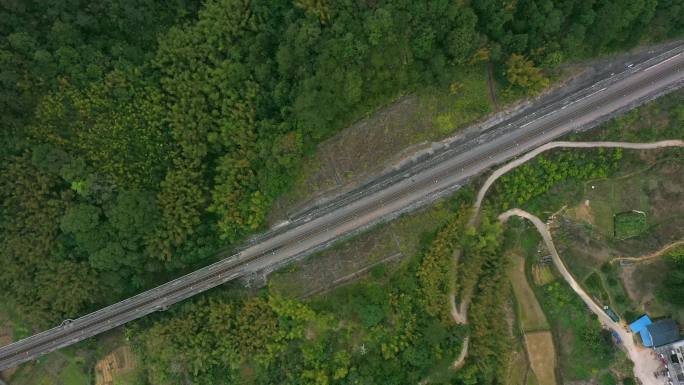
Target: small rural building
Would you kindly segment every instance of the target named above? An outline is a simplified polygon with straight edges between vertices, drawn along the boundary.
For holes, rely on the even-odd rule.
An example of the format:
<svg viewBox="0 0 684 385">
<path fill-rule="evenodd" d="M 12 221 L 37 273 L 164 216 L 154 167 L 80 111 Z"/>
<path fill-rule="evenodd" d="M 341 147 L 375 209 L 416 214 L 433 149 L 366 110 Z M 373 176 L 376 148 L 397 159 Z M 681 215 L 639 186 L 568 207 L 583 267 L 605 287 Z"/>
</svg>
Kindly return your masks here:
<svg viewBox="0 0 684 385">
<path fill-rule="evenodd" d="M 679 327 L 675 320 L 669 319 L 663 319 L 655 322 L 647 326 L 647 330 L 652 342 L 652 347 L 658 347 L 670 344 L 681 339 L 680 338 Z"/>
<path fill-rule="evenodd" d="M 644 345 L 653 348 L 655 352 L 659 355 L 661 361 L 666 368 L 664 373 L 667 377 L 666 384 L 675 385 L 684 385 L 684 339 L 680 339 L 680 333 L 678 323 L 671 319 L 664 319 L 653 322 L 647 315 L 644 315 L 629 325 L 630 330 L 635 334 L 639 334 Z"/>
<path fill-rule="evenodd" d="M 667 372 L 668 382 L 673 385 L 684 385 L 684 339 L 667 345 L 655 349 L 664 365 L 667 367 Z"/>
<path fill-rule="evenodd" d="M 673 319 L 664 319 L 653 322 L 648 315 L 644 315 L 629 325 L 630 330 L 634 333 L 640 335 L 643 345 L 647 347 L 651 347 L 655 348 L 673 343 L 674 342 L 680 340 L 679 326 Z"/>
<path fill-rule="evenodd" d="M 652 342 L 650 339 L 650 337 L 646 331 L 646 327 L 652 324 L 651 318 L 647 315 L 643 315 L 643 316 L 636 320 L 629 325 L 630 330 L 635 334 L 639 334 L 644 345 L 645 346 L 652 346 Z"/>
</svg>

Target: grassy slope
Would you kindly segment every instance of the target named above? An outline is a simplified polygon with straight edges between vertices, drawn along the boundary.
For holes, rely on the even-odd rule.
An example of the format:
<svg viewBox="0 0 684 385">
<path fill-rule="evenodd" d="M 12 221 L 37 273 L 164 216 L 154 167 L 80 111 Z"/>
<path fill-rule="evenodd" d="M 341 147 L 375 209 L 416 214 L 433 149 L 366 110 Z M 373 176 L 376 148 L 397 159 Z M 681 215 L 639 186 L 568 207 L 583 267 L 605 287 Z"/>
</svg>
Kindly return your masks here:
<svg viewBox="0 0 684 385">
<path fill-rule="evenodd" d="M 269 288 L 289 297 L 299 297 L 322 289 L 329 288 L 334 281 L 383 259 L 393 256 L 397 256 L 396 261 L 414 256 L 424 243 L 428 237 L 444 224 L 449 214 L 449 203 L 441 202 L 432 207 L 417 212 L 404 215 L 389 223 L 380 225 L 364 233 L 337 244 L 332 247 L 280 271 L 269 277 Z"/>
<path fill-rule="evenodd" d="M 272 223 L 282 219 L 286 214 L 313 197 L 356 184 L 381 171 L 389 164 L 397 160 L 406 149 L 421 143 L 442 139 L 492 112 L 494 108 L 489 96 L 485 64 L 471 67 L 461 67 L 451 76 L 451 83 L 422 89 L 414 94 L 399 98 L 396 102 L 373 113 L 319 145 L 314 153 L 306 158 L 292 188 L 278 199 L 270 216 Z"/>
</svg>

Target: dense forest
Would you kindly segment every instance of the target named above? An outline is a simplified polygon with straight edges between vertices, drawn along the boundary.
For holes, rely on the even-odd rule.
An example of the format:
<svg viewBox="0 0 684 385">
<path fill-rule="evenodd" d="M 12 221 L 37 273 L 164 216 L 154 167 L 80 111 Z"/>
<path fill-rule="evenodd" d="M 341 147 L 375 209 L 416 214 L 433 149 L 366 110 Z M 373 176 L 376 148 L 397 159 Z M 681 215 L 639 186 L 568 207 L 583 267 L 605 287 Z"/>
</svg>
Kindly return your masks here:
<svg viewBox="0 0 684 385">
<path fill-rule="evenodd" d="M 684 0 L 610 0 L 584 1 L 519 0 L 441 1 L 179 0 L 36 1 L 24 0 L 0 3 L 0 107 L 3 113 L 0 147 L 0 287 L 6 299 L 36 325 L 44 327 L 127 296 L 215 258 L 217 250 L 238 244 L 245 236 L 262 229 L 272 200 L 287 189 L 304 155 L 333 133 L 395 98 L 428 85 L 449 85 L 451 75 L 482 61 L 491 61 L 511 89 L 532 95 L 549 84 L 544 72 L 563 62 L 629 47 L 645 39 L 664 39 L 684 32 Z M 302 335 L 302 325 L 320 318 L 306 308 L 278 298 L 257 298 L 234 303 L 221 300 L 198 317 L 247 328 L 252 327 L 250 317 L 273 316 L 264 321 L 288 324 L 274 342 L 255 339 L 253 349 L 270 348 L 270 357 L 253 357 L 266 371 L 274 361 L 292 357 L 282 352 L 284 342 Z M 426 375 L 425 362 L 458 346 L 458 332 L 452 330 L 431 342 L 431 352 L 404 351 L 430 334 L 422 331 L 445 318 L 439 295 L 412 302 L 402 288 L 390 292 L 396 316 L 417 328 L 377 338 L 408 338 L 378 358 L 405 353 Z M 486 319 L 484 309 L 501 300 L 494 295 L 502 269 L 493 258 L 473 259 L 493 286 L 476 286 L 480 276 L 471 278 L 479 299 L 474 302 L 473 317 Z M 340 367 L 306 369 L 311 377 L 320 369 L 333 379 L 354 366 L 347 352 L 329 359 Z M 453 287 L 451 282 L 436 287 L 417 266 L 414 285 L 424 294 Z M 193 356 L 193 374 L 211 376 L 217 357 Z M 442 276 L 454 269 L 435 251 L 424 256 Z M 321 346 L 300 346 L 299 354 L 315 361 Z M 412 320 L 418 306 L 429 315 L 429 322 Z M 167 327 L 194 327 L 182 315 Z M 240 341 L 240 333 L 220 348 L 229 351 Z M 165 324 L 151 330 L 163 338 Z M 181 347 L 181 341 L 170 341 L 169 349 Z M 503 187 L 518 189 L 513 178 Z M 176 351 L 160 349 L 157 353 L 173 355 Z M 321 324 L 321 330 L 337 330 Z"/>
<path fill-rule="evenodd" d="M 219 248 L 235 244 L 261 227 L 272 200 L 287 188 L 303 156 L 321 140 L 370 111 L 400 95 L 429 84 L 448 84 L 450 75 L 478 61 L 491 60 L 513 87 L 534 94 L 548 83 L 542 71 L 567 60 L 631 46 L 648 34 L 653 39 L 681 33 L 684 7 L 681 1 L 551 1 L 547 0 L 454 2 L 450 1 L 273 1 L 213 0 L 202 3 L 179 0 L 173 2 L 113 0 L 95 3 L 74 0 L 5 2 L 0 9 L 0 104 L 3 111 L 0 174 L 0 200 L 3 214 L 0 218 L 0 287 L 38 323 L 53 322 L 128 295 L 187 268 L 208 262 Z"/>
</svg>

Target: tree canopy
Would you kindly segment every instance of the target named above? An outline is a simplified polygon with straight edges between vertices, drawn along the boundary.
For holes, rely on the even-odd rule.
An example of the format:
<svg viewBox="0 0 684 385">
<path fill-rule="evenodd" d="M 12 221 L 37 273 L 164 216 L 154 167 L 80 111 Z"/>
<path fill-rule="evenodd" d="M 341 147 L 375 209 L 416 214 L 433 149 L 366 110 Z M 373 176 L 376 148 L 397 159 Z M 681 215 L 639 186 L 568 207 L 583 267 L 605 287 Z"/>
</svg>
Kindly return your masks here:
<svg viewBox="0 0 684 385">
<path fill-rule="evenodd" d="M 272 201 L 289 187 L 303 157 L 321 141 L 355 120 L 406 93 L 431 85 L 449 85 L 452 74 L 484 60 L 492 60 L 511 87 L 533 95 L 548 84 L 545 71 L 566 60 L 631 46 L 650 34 L 660 39 L 682 33 L 682 0 L 606 0 L 585 2 L 544 0 L 455 2 L 451 1 L 390 1 L 190 0 L 108 0 L 95 3 L 78 0 L 41 1 L 6 1 L 0 9 L 0 107 L 3 112 L 3 128 L 0 132 L 2 204 L 0 254 L 5 268 L 0 273 L 0 287 L 21 304 L 41 303 L 35 317 L 49 323 L 131 294 L 191 267 L 209 262 L 218 248 L 237 244 L 248 235 L 263 228 Z M 45 280 L 39 290 L 17 281 L 34 281 L 46 266 L 73 272 L 68 282 Z M 58 283 L 73 286 L 61 301 L 52 301 Z"/>
</svg>

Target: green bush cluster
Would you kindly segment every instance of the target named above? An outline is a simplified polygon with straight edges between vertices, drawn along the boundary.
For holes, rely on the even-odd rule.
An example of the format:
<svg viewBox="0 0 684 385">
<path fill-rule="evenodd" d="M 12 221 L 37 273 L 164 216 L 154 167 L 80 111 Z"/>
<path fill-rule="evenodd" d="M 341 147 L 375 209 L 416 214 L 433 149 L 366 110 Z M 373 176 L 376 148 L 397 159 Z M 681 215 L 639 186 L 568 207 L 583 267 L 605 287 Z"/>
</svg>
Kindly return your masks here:
<svg viewBox="0 0 684 385">
<path fill-rule="evenodd" d="M 631 211 L 629 212 L 618 213 L 613 216 L 614 228 L 614 235 L 616 239 L 623 240 L 637 236 L 647 229 L 648 225 L 646 216 L 644 213 Z"/>
<path fill-rule="evenodd" d="M 502 228 L 500 223 L 489 215 L 485 215 L 477 230 L 468 232 L 464 240 L 458 274 L 461 297 L 472 297 L 468 311 L 468 321 L 470 333 L 470 339 L 468 357 L 462 369 L 458 371 L 452 383 L 460 385 L 473 385 L 477 384 L 490 385 L 500 384 L 501 378 L 505 378 L 512 346 L 512 338 L 508 324 L 505 320 L 507 316 L 506 305 L 509 300 L 510 286 L 507 273 L 509 262 L 508 258 L 502 258 Z"/>
<path fill-rule="evenodd" d="M 565 380 L 589 380 L 596 371 L 607 368 L 613 360 L 615 352 L 611 337 L 610 332 L 603 330 L 596 316 L 588 311 L 584 303 L 565 282 L 556 281 L 543 287 L 540 297 L 540 301 L 554 329 L 563 331 L 573 337 L 561 349 L 561 355 L 560 366 L 562 375 Z"/>
<path fill-rule="evenodd" d="M 664 256 L 668 268 L 667 273 L 658 292 L 659 297 L 666 302 L 667 302 L 680 308 L 684 307 L 684 247 L 679 247 Z"/>
<path fill-rule="evenodd" d="M 502 211 L 528 202 L 530 199 L 548 192 L 554 185 L 566 181 L 580 181 L 592 178 L 603 178 L 616 170 L 622 157 L 622 149 L 605 150 L 601 148 L 597 150 L 584 151 L 575 149 L 558 151 L 549 156 L 537 157 L 532 161 L 520 166 L 498 179 L 493 190 L 494 194 L 490 195 L 489 202 Z"/>
</svg>

